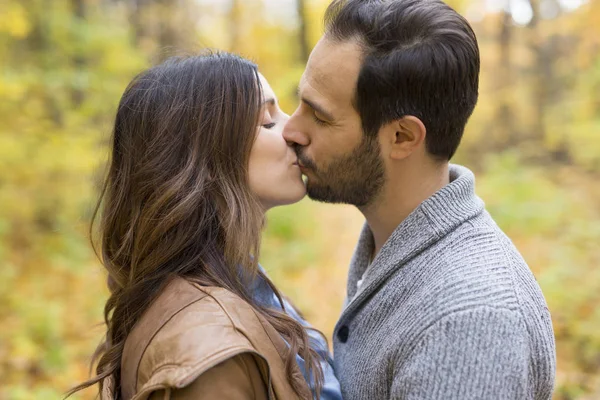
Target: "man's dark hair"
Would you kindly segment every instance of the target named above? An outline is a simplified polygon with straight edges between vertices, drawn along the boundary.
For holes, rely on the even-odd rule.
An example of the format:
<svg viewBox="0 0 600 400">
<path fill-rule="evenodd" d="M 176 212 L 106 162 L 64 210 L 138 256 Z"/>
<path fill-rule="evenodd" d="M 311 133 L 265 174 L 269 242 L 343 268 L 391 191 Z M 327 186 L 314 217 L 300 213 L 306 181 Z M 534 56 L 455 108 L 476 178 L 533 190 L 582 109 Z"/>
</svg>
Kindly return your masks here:
<svg viewBox="0 0 600 400">
<path fill-rule="evenodd" d="M 409 115 L 419 118 L 427 129 L 426 145 L 430 154 L 441 160 L 449 160 L 454 154 L 461 140 L 465 126 L 477 102 L 480 64 L 479 51 L 476 37 L 468 22 L 449 6 L 439 0 L 334 0 L 327 9 L 325 18 L 326 38 L 341 42 L 356 39 L 363 49 L 363 61 L 356 88 L 354 104 L 361 117 L 364 133 L 372 137 L 377 133 L 382 125 Z"/>
</svg>

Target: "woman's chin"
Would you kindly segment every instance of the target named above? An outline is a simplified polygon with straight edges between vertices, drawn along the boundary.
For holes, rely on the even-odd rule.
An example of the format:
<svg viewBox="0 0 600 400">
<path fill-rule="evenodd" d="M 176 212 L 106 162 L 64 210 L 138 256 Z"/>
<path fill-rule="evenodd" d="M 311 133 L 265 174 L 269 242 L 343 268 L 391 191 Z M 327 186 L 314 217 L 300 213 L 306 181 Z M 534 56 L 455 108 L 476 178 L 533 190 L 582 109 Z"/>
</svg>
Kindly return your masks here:
<svg viewBox="0 0 600 400">
<path fill-rule="evenodd" d="M 284 203 L 281 204 L 283 205 L 288 205 L 296 203 L 300 201 L 306 196 L 307 192 L 306 187 L 303 181 L 302 181 L 300 185 L 299 185 L 292 191 L 290 191 L 290 194 L 287 201 Z"/>
<path fill-rule="evenodd" d="M 277 199 L 270 202 L 271 204 L 270 208 L 281 206 L 290 205 L 297 203 L 303 199 L 307 193 L 306 188 L 303 182 L 298 186 L 288 190 L 284 193 L 280 194 Z"/>
</svg>

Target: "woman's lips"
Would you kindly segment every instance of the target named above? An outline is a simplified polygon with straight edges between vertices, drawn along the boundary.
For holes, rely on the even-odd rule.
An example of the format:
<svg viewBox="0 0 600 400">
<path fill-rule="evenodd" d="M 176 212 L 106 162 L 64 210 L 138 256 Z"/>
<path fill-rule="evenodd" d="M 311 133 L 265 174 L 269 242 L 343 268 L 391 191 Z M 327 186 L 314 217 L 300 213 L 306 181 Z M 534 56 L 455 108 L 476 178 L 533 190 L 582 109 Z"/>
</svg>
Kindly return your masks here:
<svg viewBox="0 0 600 400">
<path fill-rule="evenodd" d="M 309 168 L 304 165 L 300 160 L 301 159 L 297 159 L 294 165 L 296 165 L 300 168 L 301 172 L 305 173 L 304 172 L 309 170 Z"/>
</svg>

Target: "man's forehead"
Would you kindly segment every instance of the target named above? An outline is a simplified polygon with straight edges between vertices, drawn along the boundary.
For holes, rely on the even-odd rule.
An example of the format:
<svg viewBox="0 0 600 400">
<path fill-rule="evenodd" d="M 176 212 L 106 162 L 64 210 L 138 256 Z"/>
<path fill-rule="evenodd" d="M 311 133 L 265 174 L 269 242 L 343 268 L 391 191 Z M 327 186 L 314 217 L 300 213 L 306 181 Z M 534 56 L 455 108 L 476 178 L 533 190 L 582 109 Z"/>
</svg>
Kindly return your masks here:
<svg viewBox="0 0 600 400">
<path fill-rule="evenodd" d="M 361 52 L 358 43 L 353 41 L 338 42 L 327 39 L 321 39 L 315 47 L 309 59 L 306 70 L 302 78 L 301 86 L 308 85 L 320 94 L 329 100 L 337 103 L 341 102 L 350 104 L 352 100 L 361 64 Z"/>
</svg>

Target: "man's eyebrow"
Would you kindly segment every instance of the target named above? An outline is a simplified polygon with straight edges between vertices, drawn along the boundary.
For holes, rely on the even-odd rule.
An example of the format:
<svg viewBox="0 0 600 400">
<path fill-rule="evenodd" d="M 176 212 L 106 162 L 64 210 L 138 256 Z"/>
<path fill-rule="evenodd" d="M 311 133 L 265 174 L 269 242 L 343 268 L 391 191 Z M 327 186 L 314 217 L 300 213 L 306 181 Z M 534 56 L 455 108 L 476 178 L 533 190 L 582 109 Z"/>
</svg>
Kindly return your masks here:
<svg viewBox="0 0 600 400">
<path fill-rule="evenodd" d="M 326 111 L 324 107 L 313 101 L 305 98 L 300 95 L 300 88 L 298 88 L 297 91 L 298 97 L 300 97 L 302 102 L 304 103 L 323 116 L 328 121 L 334 121 L 334 119 L 330 112 Z"/>
</svg>

